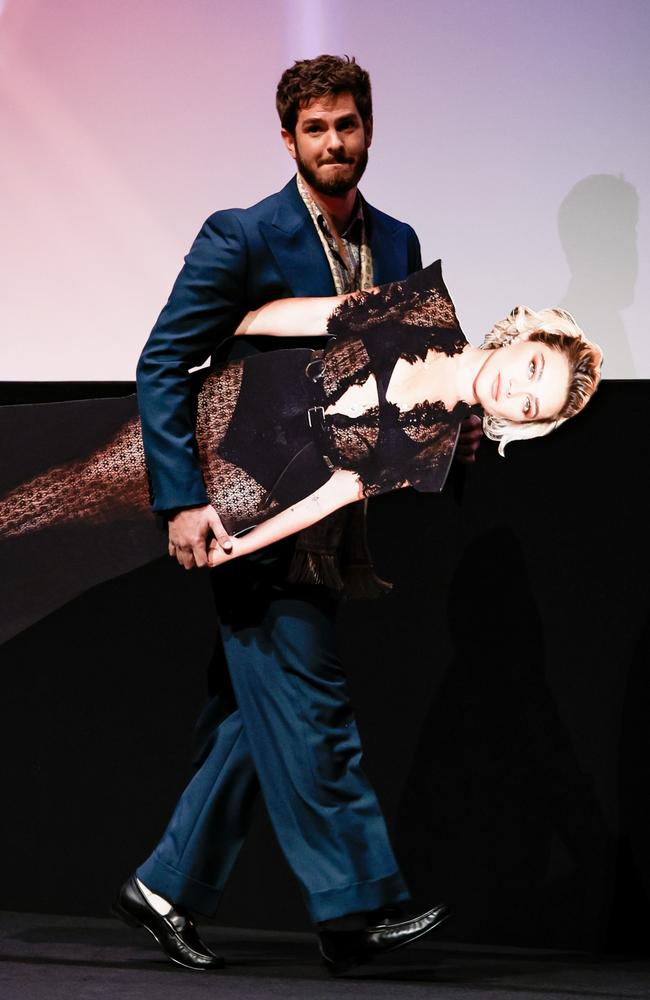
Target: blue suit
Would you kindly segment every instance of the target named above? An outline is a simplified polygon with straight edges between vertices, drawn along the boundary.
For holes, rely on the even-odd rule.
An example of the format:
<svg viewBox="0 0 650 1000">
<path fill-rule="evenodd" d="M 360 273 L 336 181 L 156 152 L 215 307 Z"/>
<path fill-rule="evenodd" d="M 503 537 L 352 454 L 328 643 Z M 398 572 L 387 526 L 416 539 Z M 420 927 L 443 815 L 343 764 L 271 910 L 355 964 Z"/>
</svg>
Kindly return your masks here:
<svg viewBox="0 0 650 1000">
<path fill-rule="evenodd" d="M 249 824 L 253 802 L 260 786 L 279 842 L 300 883 L 312 920 L 321 921 L 354 912 L 371 910 L 409 897 L 391 849 L 377 799 L 361 768 L 361 747 L 336 649 L 334 630 L 335 597 L 323 587 L 286 584 L 291 538 L 273 548 L 236 561 L 212 574 L 231 689 L 209 705 L 202 721 L 203 742 L 197 772 L 182 795 L 159 845 L 136 873 L 147 886 L 176 903 L 206 914 L 213 914 Z M 208 503 L 193 444 L 189 369 L 212 357 L 247 312 L 279 297 L 335 295 L 329 265 L 313 223 L 293 180 L 278 193 L 250 208 L 217 212 L 202 226 L 138 364 L 138 397 L 155 511 Z M 413 229 L 365 204 L 365 215 L 376 284 L 400 279 L 421 267 L 419 244 Z M 243 350 L 285 348 L 289 342 L 270 337 L 235 346 Z"/>
</svg>

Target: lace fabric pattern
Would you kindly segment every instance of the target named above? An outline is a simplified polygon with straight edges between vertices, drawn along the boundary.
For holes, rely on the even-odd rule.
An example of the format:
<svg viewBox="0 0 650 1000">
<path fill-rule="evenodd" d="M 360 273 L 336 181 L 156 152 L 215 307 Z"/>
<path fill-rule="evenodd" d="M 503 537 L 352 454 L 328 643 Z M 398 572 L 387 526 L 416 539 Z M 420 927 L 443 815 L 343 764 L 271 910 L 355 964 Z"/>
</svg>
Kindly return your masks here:
<svg viewBox="0 0 650 1000">
<path fill-rule="evenodd" d="M 418 419 L 414 413 L 412 420 L 406 422 L 402 419 L 404 415 L 395 407 L 393 434 L 388 430 L 378 434 L 377 444 L 373 445 L 366 441 L 367 449 L 363 459 L 356 458 L 354 466 L 363 487 L 364 496 L 369 497 L 410 485 L 422 490 L 437 492 L 442 488 L 452 459 L 457 438 L 459 425 L 468 411 L 463 405 L 450 412 L 441 404 L 422 404 L 420 412 L 425 419 Z M 405 448 L 403 442 L 398 442 L 392 447 L 386 442 L 395 441 L 398 429 L 412 446 Z"/>
<path fill-rule="evenodd" d="M 377 447 L 379 435 L 379 406 L 368 411 L 361 417 L 352 418 L 344 415 L 336 414 L 329 418 L 330 441 L 335 454 L 342 467 L 354 469 L 366 460 L 368 454 Z"/>
<path fill-rule="evenodd" d="M 111 440 L 88 457 L 52 468 L 8 493 L 0 502 L 0 536 L 8 538 L 44 528 L 54 524 L 65 524 L 77 520 L 90 520 L 96 523 L 109 523 L 117 517 L 145 514 L 149 509 L 149 495 L 140 425 L 138 418 L 133 418 L 120 428 Z"/>
<path fill-rule="evenodd" d="M 322 375 L 322 382 L 328 404 L 337 401 L 351 385 L 362 384 L 371 373 L 370 360 L 366 346 L 360 337 L 344 337 L 336 339 L 329 345 L 325 352 L 326 360 Z"/>
<path fill-rule="evenodd" d="M 401 356 L 408 360 L 423 359 L 431 347 L 450 356 L 462 350 L 466 342 L 458 321 L 455 308 L 442 277 L 440 260 L 425 269 L 403 280 L 384 285 L 377 289 L 348 297 L 331 316 L 328 322 L 327 333 L 340 340 L 381 327 L 389 338 L 399 331 L 404 342 Z M 408 336 L 409 327 L 419 334 L 414 338 Z"/>
<path fill-rule="evenodd" d="M 219 452 L 219 448 L 230 426 L 240 394 L 245 365 L 241 361 L 231 363 L 212 372 L 204 382 L 198 394 L 196 409 L 196 437 L 200 461 L 207 493 L 211 504 L 218 511 L 227 531 L 232 532 L 246 528 L 272 515 L 279 506 L 274 501 L 266 505 L 267 489 L 242 467 L 225 459 Z"/>
<path fill-rule="evenodd" d="M 139 418 L 134 417 L 122 426 L 107 443 L 88 456 L 51 468 L 13 490 L 0 500 L 0 536 L 7 538 L 42 529 L 54 524 L 88 521 L 95 524 L 112 522 L 122 518 L 149 517 L 150 494 Z M 238 398 L 242 375 L 242 363 L 233 363 L 208 375 L 196 396 L 196 434 L 199 459 L 210 501 L 221 514 L 228 530 L 238 530 L 259 520 L 267 492 L 249 473 L 219 456 L 218 447 L 229 425 Z M 269 517 L 275 509 L 270 503 L 263 516 Z"/>
<path fill-rule="evenodd" d="M 403 412 L 396 408 L 396 422 L 411 441 L 423 444 L 429 444 L 435 441 L 441 440 L 442 436 L 448 436 L 450 425 L 447 418 L 451 415 L 441 401 L 431 402 L 426 401 L 417 404 L 410 410 Z"/>
<path fill-rule="evenodd" d="M 380 324 L 397 322 L 403 324 L 422 327 L 455 328 L 458 324 L 454 306 L 450 298 L 436 288 L 419 289 L 405 287 L 405 282 L 394 282 L 376 290 L 360 293 L 351 299 L 346 299 L 330 319 L 327 332 L 336 337 L 343 331 L 354 333 Z"/>
<path fill-rule="evenodd" d="M 453 303 L 447 292 L 438 263 L 401 282 L 394 282 L 379 289 L 346 299 L 329 320 L 328 333 L 335 337 L 334 346 L 326 348 L 324 382 L 328 390 L 328 402 L 338 399 L 351 384 L 363 382 L 373 373 L 380 388 L 379 405 L 354 420 L 337 415 L 330 419 L 330 434 L 334 449 L 333 460 L 343 467 L 353 469 L 358 473 L 366 498 L 410 483 L 432 490 L 441 488 L 454 449 L 458 428 L 469 408 L 460 403 L 450 413 L 441 401 L 421 402 L 405 412 L 386 401 L 385 394 L 394 366 L 400 358 L 412 363 L 425 359 L 430 350 L 450 356 L 460 353 L 467 343 L 458 323 Z"/>
<path fill-rule="evenodd" d="M 51 468 L 12 490 L 0 499 L 0 537 L 8 539 L 55 525 L 85 522 L 93 524 L 112 523 L 122 519 L 153 519 L 150 513 L 150 493 L 140 423 L 137 415 L 120 426 L 107 443 L 99 447 L 91 454 Z M 243 367 L 241 362 L 230 364 L 210 374 L 204 381 L 196 397 L 196 435 L 198 454 L 209 499 L 219 512 L 228 531 L 240 530 L 272 515 L 278 507 L 277 502 L 266 503 L 267 488 L 261 485 L 244 469 L 220 456 L 218 448 L 228 428 L 239 396 Z"/>
</svg>

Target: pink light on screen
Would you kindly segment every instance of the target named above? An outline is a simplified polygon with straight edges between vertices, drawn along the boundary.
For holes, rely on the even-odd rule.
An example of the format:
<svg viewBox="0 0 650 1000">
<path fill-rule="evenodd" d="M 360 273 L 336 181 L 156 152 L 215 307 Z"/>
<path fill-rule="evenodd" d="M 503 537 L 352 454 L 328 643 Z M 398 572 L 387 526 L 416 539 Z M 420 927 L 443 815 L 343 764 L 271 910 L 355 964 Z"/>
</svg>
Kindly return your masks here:
<svg viewBox="0 0 650 1000">
<path fill-rule="evenodd" d="M 3 56 L 4 111 L 13 125 L 14 143 L 7 145 L 0 169 L 4 190 L 13 194 L 3 208 L 4 223 L 13 234 L 13 252 L 5 274 L 9 284 L 4 299 L 2 327 L 23 333 L 17 339 L 3 337 L 3 371 L 10 371 L 14 350 L 24 357 L 27 339 L 54 358 L 76 329 L 81 334 L 78 355 L 88 358 L 93 352 L 93 333 L 106 292 L 100 276 L 114 271 L 118 259 L 122 300 L 137 301 L 138 289 L 157 282 L 161 255 L 177 253 L 178 249 L 114 160 L 102 149 L 72 110 L 43 81 L 36 66 L 22 60 L 18 50 Z M 146 256 L 140 252 L 140 242 L 129 239 L 129 232 L 138 232 L 156 252 Z M 118 347 L 121 338 L 118 308 L 115 318 L 114 347 Z M 38 377 L 38 358 L 33 359 L 32 377 Z"/>
<path fill-rule="evenodd" d="M 62 6 L 6 0 L 0 30 L 0 202 L 2 267 L 0 271 L 0 378 L 132 378 L 140 350 L 201 221 L 212 211 L 233 204 L 249 204 L 284 182 L 289 172 L 274 120 L 272 93 L 282 61 L 282 31 L 262 42 L 276 18 L 253 0 L 244 11 L 234 3 L 229 17 L 223 6 L 142 0 L 138 5 L 89 5 L 83 0 L 70 0 Z M 277 180 L 271 154 L 262 177 L 256 155 L 262 144 L 276 152 Z"/>
</svg>

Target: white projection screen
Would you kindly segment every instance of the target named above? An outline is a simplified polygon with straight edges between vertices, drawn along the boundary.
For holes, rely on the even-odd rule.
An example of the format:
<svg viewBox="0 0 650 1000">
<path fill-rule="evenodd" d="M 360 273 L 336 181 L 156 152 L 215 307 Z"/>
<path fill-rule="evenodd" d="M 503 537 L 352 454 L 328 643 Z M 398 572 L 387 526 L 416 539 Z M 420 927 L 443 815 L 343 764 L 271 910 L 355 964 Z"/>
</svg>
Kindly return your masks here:
<svg viewBox="0 0 650 1000">
<path fill-rule="evenodd" d="M 280 188 L 292 174 L 274 108 L 275 85 L 283 69 L 294 61 L 324 52 L 353 54 L 372 74 L 376 133 L 362 190 L 372 204 L 414 225 L 420 235 L 425 263 L 442 256 L 446 278 L 467 335 L 474 342 L 516 303 L 565 306 L 604 348 L 606 378 L 650 378 L 648 337 L 650 240 L 649 101 L 650 3 L 646 0 L 402 0 L 89 0 L 0 0 L 0 378 L 4 380 L 132 380 L 137 357 L 203 218 L 218 208 L 249 205 Z"/>
</svg>

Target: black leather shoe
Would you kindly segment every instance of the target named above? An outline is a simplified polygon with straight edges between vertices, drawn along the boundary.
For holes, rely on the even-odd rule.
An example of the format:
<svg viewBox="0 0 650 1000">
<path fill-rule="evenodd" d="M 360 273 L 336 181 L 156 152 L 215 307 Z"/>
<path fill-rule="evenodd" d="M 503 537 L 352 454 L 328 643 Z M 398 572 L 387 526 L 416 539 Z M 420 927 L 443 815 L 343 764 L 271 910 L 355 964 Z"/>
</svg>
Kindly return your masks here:
<svg viewBox="0 0 650 1000">
<path fill-rule="evenodd" d="M 405 946 L 427 934 L 441 924 L 450 915 L 447 905 L 440 904 L 420 915 L 409 919 L 397 919 L 387 918 L 381 922 L 356 931 L 320 931 L 319 936 L 320 953 L 333 975 L 339 975 L 348 971 L 359 965 L 370 962 L 375 955 L 383 954 Z"/>
<path fill-rule="evenodd" d="M 137 883 L 135 876 L 131 876 L 122 886 L 112 907 L 112 913 L 131 926 L 141 926 L 147 929 L 158 942 L 166 956 L 174 962 L 189 969 L 200 971 L 223 968 L 225 963 L 223 959 L 214 955 L 202 941 L 189 915 L 182 908 L 173 908 L 164 916 L 156 912 L 143 895 Z"/>
</svg>

